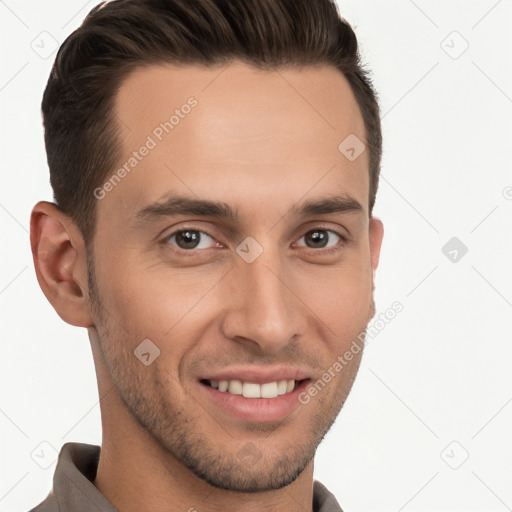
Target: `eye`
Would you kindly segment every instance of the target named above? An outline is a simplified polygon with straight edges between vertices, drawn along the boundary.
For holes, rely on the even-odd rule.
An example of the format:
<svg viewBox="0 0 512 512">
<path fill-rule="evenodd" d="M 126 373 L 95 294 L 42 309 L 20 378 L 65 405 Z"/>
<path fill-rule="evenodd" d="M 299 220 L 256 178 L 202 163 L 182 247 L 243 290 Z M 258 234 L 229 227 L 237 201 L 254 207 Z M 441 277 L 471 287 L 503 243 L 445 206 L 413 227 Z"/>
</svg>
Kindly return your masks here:
<svg viewBox="0 0 512 512">
<path fill-rule="evenodd" d="M 299 243 L 298 245 L 314 249 L 334 249 L 340 242 L 345 242 L 346 240 L 343 236 L 332 230 L 317 228 L 318 229 L 310 230 L 300 238 L 305 240 L 304 244 Z"/>
<path fill-rule="evenodd" d="M 203 231 L 191 229 L 183 229 L 173 233 L 165 239 L 165 242 L 182 250 L 189 251 L 195 249 L 206 249 L 219 245 L 212 237 Z M 214 246 L 211 242 L 215 242 Z"/>
</svg>

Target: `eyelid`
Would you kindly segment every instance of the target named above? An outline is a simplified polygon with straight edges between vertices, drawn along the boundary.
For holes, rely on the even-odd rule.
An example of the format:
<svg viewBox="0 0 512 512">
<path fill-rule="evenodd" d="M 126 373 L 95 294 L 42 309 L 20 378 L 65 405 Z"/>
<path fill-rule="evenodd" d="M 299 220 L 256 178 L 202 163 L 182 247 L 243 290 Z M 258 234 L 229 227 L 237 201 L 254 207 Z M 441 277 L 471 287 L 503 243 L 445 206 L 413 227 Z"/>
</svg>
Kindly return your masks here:
<svg viewBox="0 0 512 512">
<path fill-rule="evenodd" d="M 306 228 L 307 229 L 302 228 L 300 232 L 302 236 L 312 231 L 319 230 L 323 230 L 335 233 L 339 236 L 344 240 L 349 241 L 350 237 L 349 231 L 344 226 L 337 224 L 334 228 L 332 223 L 327 223 L 320 221 L 307 223 L 311 225 Z"/>
</svg>

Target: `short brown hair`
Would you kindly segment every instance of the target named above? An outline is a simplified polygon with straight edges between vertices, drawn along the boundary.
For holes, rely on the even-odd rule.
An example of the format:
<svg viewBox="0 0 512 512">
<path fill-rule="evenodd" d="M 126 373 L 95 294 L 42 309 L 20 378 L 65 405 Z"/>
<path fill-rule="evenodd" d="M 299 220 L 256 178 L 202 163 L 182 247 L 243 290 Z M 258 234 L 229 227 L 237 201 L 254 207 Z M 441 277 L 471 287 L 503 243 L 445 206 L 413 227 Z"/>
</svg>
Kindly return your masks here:
<svg viewBox="0 0 512 512">
<path fill-rule="evenodd" d="M 120 85 L 130 72 L 143 65 L 167 63 L 212 65 L 226 64 L 236 58 L 263 70 L 296 65 L 331 65 L 341 71 L 348 81 L 359 105 L 365 125 L 370 177 L 369 210 L 371 215 L 377 193 L 382 147 L 381 126 L 377 98 L 367 72 L 361 65 L 356 36 L 349 24 L 340 17 L 335 2 L 328 0 L 114 0 L 94 7 L 80 27 L 67 38 L 58 51 L 44 94 L 42 104 L 46 148 L 54 199 L 60 209 L 75 221 L 87 242 L 93 239 L 95 228 L 95 198 L 93 191 L 113 169 L 121 157 L 113 104 Z"/>
</svg>

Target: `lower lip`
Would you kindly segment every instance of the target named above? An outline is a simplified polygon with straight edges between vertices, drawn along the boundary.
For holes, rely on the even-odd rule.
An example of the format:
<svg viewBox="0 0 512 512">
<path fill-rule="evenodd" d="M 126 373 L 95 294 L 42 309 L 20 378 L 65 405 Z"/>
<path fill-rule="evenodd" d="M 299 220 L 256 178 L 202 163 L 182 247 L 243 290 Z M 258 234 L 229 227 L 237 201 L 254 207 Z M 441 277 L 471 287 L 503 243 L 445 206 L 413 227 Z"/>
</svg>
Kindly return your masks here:
<svg viewBox="0 0 512 512">
<path fill-rule="evenodd" d="M 227 412 L 245 421 L 256 422 L 269 422 L 283 419 L 287 416 L 300 405 L 298 398 L 299 394 L 308 386 L 310 379 L 306 379 L 298 383 L 292 392 L 272 398 L 246 398 L 241 395 L 237 395 L 227 392 L 222 392 L 204 383 L 200 383 L 201 388 L 203 388 L 213 402 Z"/>
</svg>

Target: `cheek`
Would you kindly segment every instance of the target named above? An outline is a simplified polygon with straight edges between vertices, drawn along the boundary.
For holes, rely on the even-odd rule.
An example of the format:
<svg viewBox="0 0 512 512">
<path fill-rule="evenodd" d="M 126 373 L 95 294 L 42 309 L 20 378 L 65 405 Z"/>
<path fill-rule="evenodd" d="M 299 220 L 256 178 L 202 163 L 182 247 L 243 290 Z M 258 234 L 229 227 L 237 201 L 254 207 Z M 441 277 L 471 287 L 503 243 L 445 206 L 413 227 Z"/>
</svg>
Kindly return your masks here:
<svg viewBox="0 0 512 512">
<path fill-rule="evenodd" d="M 108 280 L 103 280 L 104 285 L 100 287 L 102 301 L 115 320 L 118 328 L 122 325 L 132 339 L 153 339 L 163 345 L 171 340 L 179 333 L 181 346 L 186 350 L 186 337 L 183 330 L 194 331 L 200 327 L 201 320 L 211 313 L 212 304 L 210 299 L 216 294 L 212 292 L 224 272 L 221 273 L 198 269 L 179 270 L 166 268 L 162 266 L 147 268 L 143 265 L 136 265 L 130 272 L 130 264 L 120 264 L 108 273 Z M 125 269 L 121 272 L 117 269 Z"/>
<path fill-rule="evenodd" d="M 334 339 L 333 343 L 342 344 L 349 343 L 358 336 L 370 320 L 372 296 L 372 274 L 368 266 L 362 264 L 366 259 L 362 258 L 327 275 L 317 276 L 316 281 L 312 275 L 304 287 L 304 297 L 308 297 L 306 302 L 324 323 L 330 328 L 326 330 L 326 337 Z"/>
</svg>

